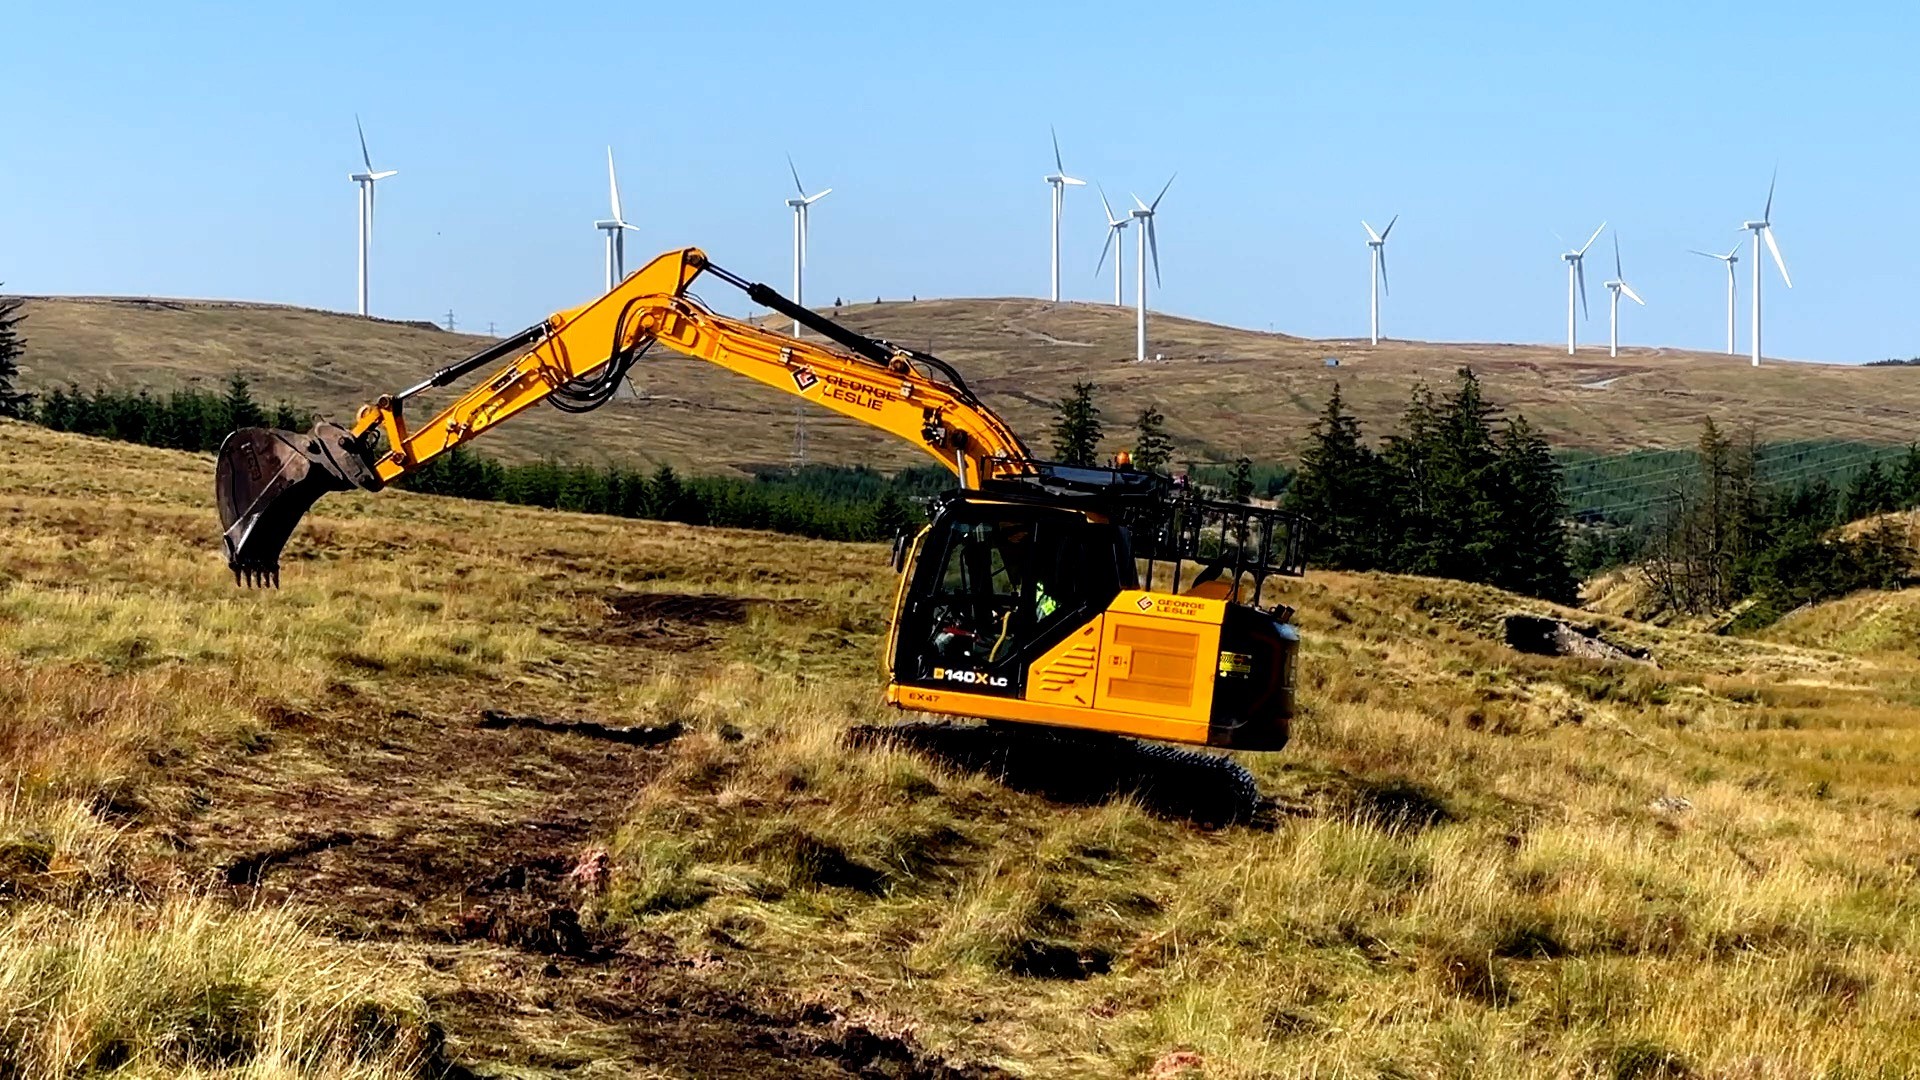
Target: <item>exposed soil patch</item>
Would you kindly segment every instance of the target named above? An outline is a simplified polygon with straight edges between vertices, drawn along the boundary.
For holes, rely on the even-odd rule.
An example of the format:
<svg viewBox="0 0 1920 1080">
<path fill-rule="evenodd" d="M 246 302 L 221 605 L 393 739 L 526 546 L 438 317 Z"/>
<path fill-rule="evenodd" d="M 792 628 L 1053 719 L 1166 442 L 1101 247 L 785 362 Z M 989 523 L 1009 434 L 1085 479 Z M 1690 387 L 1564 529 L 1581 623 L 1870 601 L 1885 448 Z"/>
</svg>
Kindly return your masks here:
<svg viewBox="0 0 1920 1080">
<path fill-rule="evenodd" d="M 617 620 L 632 624 L 664 622 L 698 626 L 713 624 L 736 624 L 745 621 L 751 601 L 743 598 L 718 594 L 661 593 L 620 594 L 607 598 L 607 605 Z"/>
<path fill-rule="evenodd" d="M 551 721 L 520 711 L 487 722 L 374 702 L 343 682 L 321 704 L 265 708 L 274 737 L 263 751 L 235 755 L 197 779 L 211 801 L 175 831 L 184 859 L 243 903 L 288 903 L 311 917 L 317 930 L 360 942 L 422 973 L 430 1001 L 447 1034 L 454 1075 L 495 1075 L 501 1069 L 559 1070 L 590 1077 L 648 1074 L 732 1078 L 928 1078 L 984 1080 L 1006 1074 L 982 1067 L 954 1065 L 918 1049 L 910 1040 L 782 999 L 713 957 L 683 955 L 669 939 L 634 939 L 594 914 L 611 865 L 604 845 L 626 819 L 631 803 L 664 762 L 663 729 L 622 727 L 591 720 Z M 728 598 L 676 598 L 653 608 L 716 618 L 737 618 L 746 603 Z M 817 858 L 820 876 L 858 888 L 865 867 Z M 418 700 L 437 703 L 448 691 L 417 684 Z"/>
</svg>

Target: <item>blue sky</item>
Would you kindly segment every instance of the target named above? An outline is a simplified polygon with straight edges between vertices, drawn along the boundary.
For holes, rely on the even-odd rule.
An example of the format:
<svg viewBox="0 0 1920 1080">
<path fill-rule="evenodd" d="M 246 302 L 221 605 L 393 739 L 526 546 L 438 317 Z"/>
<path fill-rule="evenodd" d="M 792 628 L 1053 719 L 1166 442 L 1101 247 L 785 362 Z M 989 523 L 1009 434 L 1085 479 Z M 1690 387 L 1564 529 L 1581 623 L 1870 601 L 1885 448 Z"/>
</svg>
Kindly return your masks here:
<svg viewBox="0 0 1920 1080">
<path fill-rule="evenodd" d="M 1766 281 L 1768 355 L 1850 362 L 1920 353 L 1920 308 L 1908 300 L 1913 261 L 1888 232 L 1910 209 L 1920 127 L 1905 61 L 1920 45 L 1920 17 L 1910 5 L 1417 3 L 1124 5 L 867 3 L 661 5 L 428 3 L 298 5 L 110 2 L 22 5 L 7 15 L 7 155 L 0 167 L 0 276 L 9 291 L 217 296 L 352 308 L 358 111 L 380 167 L 401 170 L 378 191 L 374 313 L 512 328 L 590 297 L 600 286 L 605 146 L 614 145 L 630 220 L 629 265 L 665 248 L 698 243 L 730 269 L 786 288 L 789 278 L 788 151 L 809 185 L 835 188 L 814 214 L 808 297 L 1045 295 L 1051 122 L 1072 173 L 1148 197 L 1177 169 L 1159 221 L 1164 288 L 1152 294 L 1155 310 L 1318 337 L 1365 333 L 1367 254 L 1359 221 L 1402 217 L 1390 243 L 1386 333 L 1443 340 L 1553 341 L 1564 336 L 1563 247 L 1607 219 L 1620 234 L 1628 279 L 1650 303 L 1622 314 L 1624 341 L 1705 348 L 1724 345 L 1724 272 L 1686 248 L 1731 248 L 1780 168 L 1774 218 L 1796 287 Z M 1068 192 L 1064 280 L 1068 298 L 1110 299 L 1111 277 L 1094 275 L 1105 220 L 1091 188 Z M 1609 237 L 1589 264 L 1590 340 L 1604 340 Z"/>
</svg>

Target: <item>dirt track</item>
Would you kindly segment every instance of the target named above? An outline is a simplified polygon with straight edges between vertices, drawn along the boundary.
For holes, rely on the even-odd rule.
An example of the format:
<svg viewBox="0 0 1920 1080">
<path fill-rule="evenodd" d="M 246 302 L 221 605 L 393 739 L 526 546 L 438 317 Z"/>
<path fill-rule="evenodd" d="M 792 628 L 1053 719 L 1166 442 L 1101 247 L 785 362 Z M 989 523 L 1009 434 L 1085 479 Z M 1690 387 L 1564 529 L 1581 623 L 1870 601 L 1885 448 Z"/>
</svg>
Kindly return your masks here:
<svg viewBox="0 0 1920 1080">
<path fill-rule="evenodd" d="M 578 912 L 605 880 L 605 844 L 667 752 L 578 733 L 481 725 L 479 713 L 449 712 L 424 685 L 410 691 L 419 701 L 397 705 L 338 682 L 314 712 L 272 706 L 263 743 L 208 768 L 195 787 L 215 795 L 170 838 L 192 868 L 239 903 L 288 903 L 311 916 L 317 929 L 419 970 L 435 1016 L 447 1029 L 451 1075 L 687 1076 L 692 1077 L 986 1077 L 1004 1075 L 986 1067 L 953 1067 L 910 1046 L 777 990 L 728 987 L 719 957 L 684 954 L 668 939 L 608 934 Z M 645 615 L 676 640 L 699 632 L 698 620 L 666 605 Z M 535 709 L 506 691 L 489 704 Z"/>
</svg>

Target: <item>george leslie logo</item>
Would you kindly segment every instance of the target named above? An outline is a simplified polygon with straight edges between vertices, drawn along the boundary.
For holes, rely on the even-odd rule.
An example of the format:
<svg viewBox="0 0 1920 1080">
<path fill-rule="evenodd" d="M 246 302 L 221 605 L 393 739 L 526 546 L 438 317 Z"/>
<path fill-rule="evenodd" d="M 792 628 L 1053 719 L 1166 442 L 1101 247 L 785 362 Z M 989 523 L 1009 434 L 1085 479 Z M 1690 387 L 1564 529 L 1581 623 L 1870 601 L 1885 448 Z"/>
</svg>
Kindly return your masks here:
<svg viewBox="0 0 1920 1080">
<path fill-rule="evenodd" d="M 804 367 L 795 369 L 792 373 L 792 378 L 796 385 L 797 389 L 803 392 L 809 389 L 819 381 L 818 377 L 809 369 Z"/>
<path fill-rule="evenodd" d="M 933 671 L 933 678 L 938 681 L 944 681 L 1003 688 L 1010 684 L 1005 676 L 995 676 L 975 671 L 951 669 L 936 667 Z"/>
</svg>

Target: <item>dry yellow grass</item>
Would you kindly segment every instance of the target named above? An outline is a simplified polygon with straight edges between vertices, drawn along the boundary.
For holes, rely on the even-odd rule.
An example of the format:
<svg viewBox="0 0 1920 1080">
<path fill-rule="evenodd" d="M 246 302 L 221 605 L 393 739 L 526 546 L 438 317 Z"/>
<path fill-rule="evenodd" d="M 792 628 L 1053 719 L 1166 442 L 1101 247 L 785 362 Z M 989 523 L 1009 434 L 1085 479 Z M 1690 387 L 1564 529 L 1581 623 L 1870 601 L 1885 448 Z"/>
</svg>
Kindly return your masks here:
<svg viewBox="0 0 1920 1080">
<path fill-rule="evenodd" d="M 0 759 L 10 791 L 0 843 L 0 991 L 38 955 L 81 958 L 1 1051 L 64 1063 L 83 1051 L 38 1032 L 131 1026 L 129 1068 L 184 1069 L 166 996 L 127 999 L 102 972 L 141 956 L 153 987 L 257 986 L 249 1024 L 296 1013 L 313 1021 L 209 1076 L 405 1075 L 406 1060 L 362 1060 L 336 1020 L 370 1004 L 400 1019 L 395 1055 L 420 1053 L 438 1019 L 457 1059 L 538 1074 L 695 1076 L 724 1057 L 740 1075 L 836 1075 L 813 1041 L 840 1031 L 907 1034 L 921 1051 L 1034 1077 L 1127 1076 L 1197 1062 L 1195 1076 L 1906 1076 L 1919 1069 L 1920 683 L 1909 595 L 1857 597 L 1792 617 L 1758 642 L 1594 616 L 1613 637 L 1651 649 L 1660 667 L 1521 657 L 1498 643 L 1500 614 L 1545 607 L 1478 586 L 1370 575 L 1320 574 L 1286 586 L 1306 634 L 1304 713 L 1288 751 L 1246 759 L 1277 808 L 1259 827 L 1204 831 L 1121 804 L 1057 804 L 905 751 L 850 748 L 847 726 L 880 720 L 874 658 L 892 582 L 882 549 L 385 494 L 330 499 L 298 537 L 281 593 L 234 592 L 215 554 L 207 459 L 0 427 Z M 562 854 L 607 850 L 604 872 L 570 901 L 599 960 L 511 935 L 467 942 L 370 919 L 352 878 L 431 810 L 474 823 L 452 841 L 518 843 L 520 814 L 543 799 L 601 811 Z M 475 713 L 489 707 L 629 723 L 683 722 L 689 732 L 668 747 L 619 758 L 542 756 L 566 736 L 533 735 L 467 767 Z M 336 850 L 287 853 L 256 891 L 208 882 L 212 850 L 244 850 L 321 823 L 355 836 Z M 615 600 L 660 592 L 744 598 L 738 622 L 633 622 Z M 365 786 L 349 788 L 341 747 L 364 746 Z M 307 818 L 279 808 L 283 791 L 312 797 Z M 231 957 L 210 969 L 180 963 L 188 953 Z M 450 846 L 407 856 L 468 859 Z"/>
</svg>

